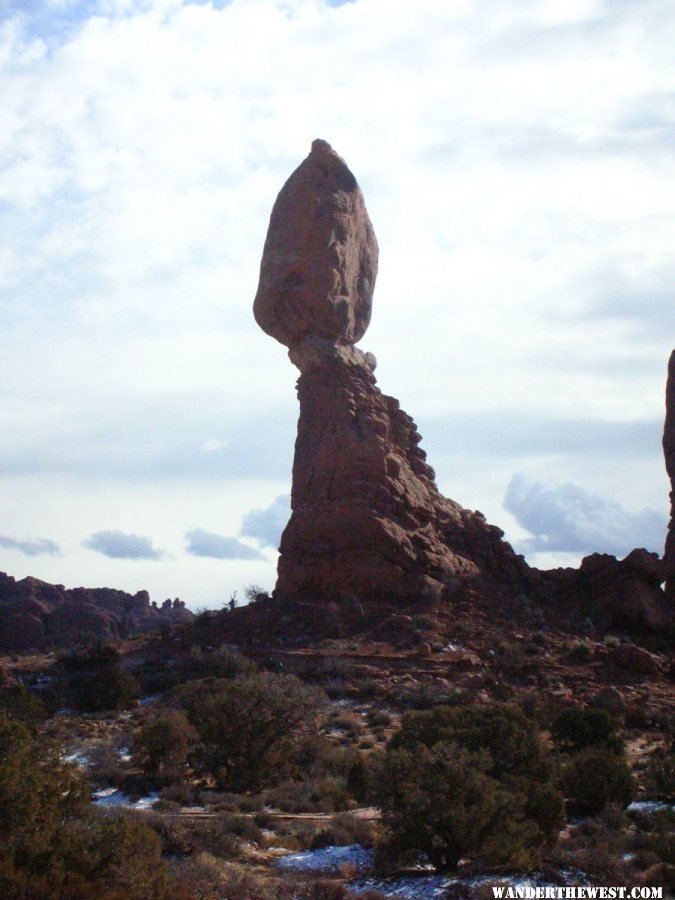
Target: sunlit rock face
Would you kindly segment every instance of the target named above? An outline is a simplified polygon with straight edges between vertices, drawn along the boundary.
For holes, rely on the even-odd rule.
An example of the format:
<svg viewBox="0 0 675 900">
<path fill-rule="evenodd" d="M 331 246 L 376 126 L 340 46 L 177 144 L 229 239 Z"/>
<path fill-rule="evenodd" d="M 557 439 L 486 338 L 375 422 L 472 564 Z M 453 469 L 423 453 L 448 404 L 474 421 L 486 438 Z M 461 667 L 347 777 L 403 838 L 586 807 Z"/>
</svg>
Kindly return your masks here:
<svg viewBox="0 0 675 900">
<path fill-rule="evenodd" d="M 433 469 L 427 463 L 415 424 L 394 399 L 380 393 L 374 376 L 375 358 L 353 346 L 364 335 L 370 320 L 378 257 L 377 243 L 361 191 L 347 166 L 325 141 L 316 140 L 308 157 L 289 178 L 274 204 L 261 264 L 260 281 L 254 304 L 254 317 L 263 330 L 287 346 L 291 360 L 299 369 L 298 392 L 300 412 L 293 469 L 292 514 L 281 540 L 276 595 L 322 599 L 340 596 L 413 598 L 441 594 L 449 585 L 491 569 L 516 582 L 528 566 L 501 540 L 502 532 L 438 492 Z"/>
<path fill-rule="evenodd" d="M 666 395 L 666 413 L 663 442 L 666 469 L 670 479 L 671 489 L 670 493 L 671 515 L 666 540 L 664 556 L 664 573 L 666 581 L 666 594 L 671 600 L 675 600 L 675 350 L 672 351 L 669 362 Z"/>
</svg>

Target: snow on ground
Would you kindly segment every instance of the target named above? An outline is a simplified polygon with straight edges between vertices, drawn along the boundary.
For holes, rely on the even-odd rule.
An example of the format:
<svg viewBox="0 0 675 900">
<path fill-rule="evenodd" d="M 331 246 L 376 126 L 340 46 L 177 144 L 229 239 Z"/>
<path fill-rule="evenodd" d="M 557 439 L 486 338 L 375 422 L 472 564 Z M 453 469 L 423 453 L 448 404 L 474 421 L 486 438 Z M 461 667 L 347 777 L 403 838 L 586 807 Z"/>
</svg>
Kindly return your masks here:
<svg viewBox="0 0 675 900">
<path fill-rule="evenodd" d="M 71 763 L 81 768 L 87 767 L 91 761 L 89 756 L 81 750 L 76 750 L 62 756 L 63 762 Z"/>
<path fill-rule="evenodd" d="M 157 694 L 149 695 L 142 697 L 137 701 L 140 706 L 145 706 L 153 703 L 161 699 L 162 695 L 161 692 Z"/>
<path fill-rule="evenodd" d="M 121 807 L 135 809 L 149 809 L 158 799 L 158 793 L 152 793 L 133 802 L 129 797 L 120 790 L 113 787 L 97 790 L 93 795 L 93 802 L 99 806 L 112 807 Z"/>
<path fill-rule="evenodd" d="M 345 846 L 331 846 L 315 850 L 290 854 L 279 860 L 276 864 L 285 869 L 295 870 L 337 872 L 342 866 L 354 867 L 360 870 L 370 869 L 373 864 L 373 852 L 357 844 Z"/>
<path fill-rule="evenodd" d="M 632 812 L 651 813 L 666 809 L 675 810 L 675 804 L 668 803 L 663 801 L 633 801 L 627 808 L 627 812 Z"/>
<path fill-rule="evenodd" d="M 359 894 L 375 889 L 387 897 L 399 897 L 408 900 L 430 900 L 444 896 L 449 888 L 465 888 L 468 892 L 485 884 L 493 883 L 525 888 L 553 886 L 554 882 L 536 874 L 529 877 L 484 875 L 470 878 L 422 872 L 418 874 L 386 878 L 376 878 L 370 875 L 373 863 L 373 852 L 356 844 L 342 847 L 332 846 L 316 850 L 290 854 L 276 861 L 276 865 L 287 870 L 334 873 L 344 866 L 360 870 L 362 875 L 348 885 L 352 893 Z M 588 884 L 586 876 L 582 872 L 560 871 L 561 884 L 572 885 Z"/>
</svg>

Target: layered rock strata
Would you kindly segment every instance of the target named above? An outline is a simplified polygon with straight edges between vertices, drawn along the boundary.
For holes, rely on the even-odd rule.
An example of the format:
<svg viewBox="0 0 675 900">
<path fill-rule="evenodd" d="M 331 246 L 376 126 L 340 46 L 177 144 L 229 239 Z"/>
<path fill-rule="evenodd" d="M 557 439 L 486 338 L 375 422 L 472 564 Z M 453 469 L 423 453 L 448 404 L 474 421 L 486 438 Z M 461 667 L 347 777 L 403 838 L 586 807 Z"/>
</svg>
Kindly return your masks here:
<svg viewBox="0 0 675 900">
<path fill-rule="evenodd" d="M 666 414 L 663 439 L 663 445 L 666 469 L 670 480 L 670 520 L 666 540 L 664 555 L 664 575 L 666 583 L 666 594 L 671 600 L 675 600 L 675 350 L 673 350 L 669 361 L 666 391 Z"/>
<path fill-rule="evenodd" d="M 289 359 L 301 370 L 297 385 L 300 413 L 293 469 L 292 514 L 281 540 L 276 595 L 319 599 L 343 596 L 412 598 L 440 594 L 461 580 L 492 572 L 515 582 L 527 576 L 527 566 L 501 538 L 502 532 L 438 492 L 433 469 L 428 465 L 415 424 L 395 399 L 382 394 L 375 384 L 375 357 L 354 347 L 369 325 L 378 258 L 377 244 L 360 189 L 343 160 L 323 141 L 314 141 L 310 155 L 289 178 L 274 205 L 262 259 L 259 285 L 253 312 L 260 327 L 289 348 Z"/>
</svg>

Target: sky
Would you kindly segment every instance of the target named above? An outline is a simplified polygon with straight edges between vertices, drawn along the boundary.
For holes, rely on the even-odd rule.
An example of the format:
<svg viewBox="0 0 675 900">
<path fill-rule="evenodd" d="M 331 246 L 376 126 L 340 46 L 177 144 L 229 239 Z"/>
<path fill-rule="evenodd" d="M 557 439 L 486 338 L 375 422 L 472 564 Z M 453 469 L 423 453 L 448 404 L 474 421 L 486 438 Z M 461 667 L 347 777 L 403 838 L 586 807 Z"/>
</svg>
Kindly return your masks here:
<svg viewBox="0 0 675 900">
<path fill-rule="evenodd" d="M 316 137 L 326 139 L 344 157 L 360 183 L 381 248 L 371 325 L 359 346 L 378 357 L 377 382 L 415 418 L 441 491 L 496 523 L 531 563 L 544 567 L 573 563 L 595 550 L 623 555 L 637 545 L 662 552 L 668 509 L 668 487 L 661 448 L 667 359 L 675 343 L 675 69 L 673 0 L 353 0 L 234 0 L 228 3 L 173 0 L 0 0 L 0 432 L 0 571 L 66 585 L 149 590 L 153 600 L 179 596 L 193 609 L 219 607 L 248 584 L 274 588 L 278 538 L 287 518 L 297 407 L 294 370 L 283 347 L 258 329 L 251 313 L 262 249 L 273 200 Z"/>
</svg>

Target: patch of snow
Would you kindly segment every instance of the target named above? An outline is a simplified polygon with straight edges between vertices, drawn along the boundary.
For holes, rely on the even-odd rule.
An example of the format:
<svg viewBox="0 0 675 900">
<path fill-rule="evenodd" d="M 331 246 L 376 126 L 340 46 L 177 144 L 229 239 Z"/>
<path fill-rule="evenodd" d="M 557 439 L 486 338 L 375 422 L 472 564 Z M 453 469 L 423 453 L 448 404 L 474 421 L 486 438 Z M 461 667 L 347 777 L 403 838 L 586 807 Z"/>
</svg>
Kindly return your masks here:
<svg viewBox="0 0 675 900">
<path fill-rule="evenodd" d="M 130 800 L 128 796 L 120 790 L 114 787 L 110 787 L 96 791 L 93 795 L 92 801 L 98 805 L 108 807 L 121 807 L 133 809 L 149 809 L 158 799 L 158 793 L 152 793 L 135 801 Z"/>
<path fill-rule="evenodd" d="M 408 876 L 390 879 L 364 879 L 357 882 L 353 882 L 349 884 L 350 891 L 356 894 L 364 893 L 374 889 L 389 897 L 402 897 L 411 900 L 426 900 L 430 898 L 443 897 L 454 880 L 447 876 L 439 875 L 431 876 Z"/>
<path fill-rule="evenodd" d="M 659 811 L 665 809 L 675 810 L 675 804 L 668 803 L 663 801 L 633 801 L 627 808 L 627 812 L 639 812 L 650 813 Z"/>
<path fill-rule="evenodd" d="M 116 751 L 121 761 L 126 762 L 131 761 L 131 753 L 129 747 L 119 747 Z"/>
<path fill-rule="evenodd" d="M 80 750 L 81 751 L 76 751 L 66 754 L 61 757 L 64 762 L 75 764 L 77 766 L 82 768 L 88 766 L 91 762 L 90 758 L 87 754 Z"/>
<path fill-rule="evenodd" d="M 336 872 L 343 866 L 349 866 L 364 870 L 372 867 L 374 855 L 372 851 L 364 848 L 358 844 L 343 846 L 331 846 L 315 850 L 290 854 L 279 860 L 276 864 L 284 869 L 310 871 L 323 871 Z"/>
<path fill-rule="evenodd" d="M 153 703 L 157 701 L 161 698 L 162 694 L 156 694 L 152 695 L 148 695 L 143 697 L 138 700 L 139 706 L 145 706 Z"/>
<path fill-rule="evenodd" d="M 444 645 L 441 652 L 465 652 L 465 648 L 460 645 L 452 643 L 453 642 L 449 642 Z"/>
<path fill-rule="evenodd" d="M 349 887 L 352 892 L 358 894 L 374 889 L 388 897 L 400 897 L 409 900 L 431 900 L 431 898 L 444 897 L 450 887 L 463 887 L 469 890 L 478 888 L 485 884 L 498 884 L 520 889 L 555 886 L 554 882 L 539 876 L 507 876 L 490 874 L 468 878 L 437 874 L 436 875 L 408 876 L 389 878 L 369 878 L 350 883 Z M 560 871 L 566 885 L 589 884 L 582 873 Z"/>
</svg>

